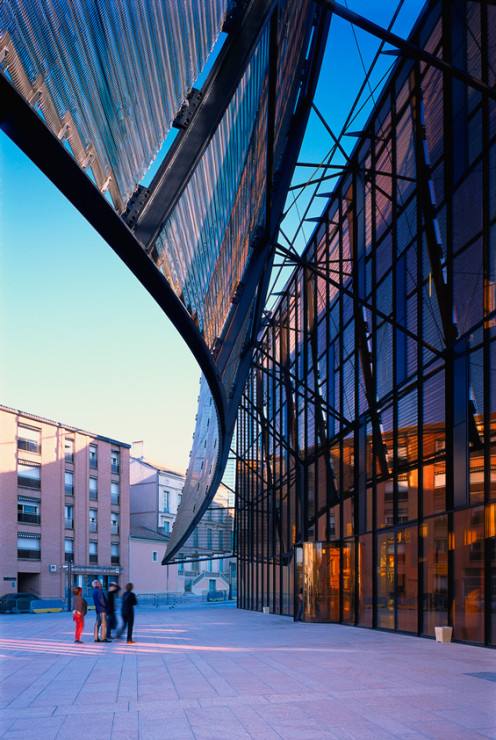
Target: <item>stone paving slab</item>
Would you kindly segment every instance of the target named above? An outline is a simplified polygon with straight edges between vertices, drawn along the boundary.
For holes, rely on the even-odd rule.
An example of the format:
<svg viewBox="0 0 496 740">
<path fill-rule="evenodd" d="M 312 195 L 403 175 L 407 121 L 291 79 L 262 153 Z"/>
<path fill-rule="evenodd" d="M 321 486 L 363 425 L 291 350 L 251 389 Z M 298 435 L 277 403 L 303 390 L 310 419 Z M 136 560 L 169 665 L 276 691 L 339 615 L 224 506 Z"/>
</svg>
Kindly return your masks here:
<svg viewBox="0 0 496 740">
<path fill-rule="evenodd" d="M 295 623 L 289 618 L 252 612 L 218 604 L 189 609 L 137 608 L 134 646 L 115 640 L 110 644 L 93 643 L 93 614 L 86 619 L 82 645 L 75 644 L 71 614 L 0 615 L 0 739 L 5 740 L 68 740 L 80 735 L 96 740 L 242 740 L 328 740 L 380 740 L 388 738 L 451 740 L 496 739 L 496 652 L 490 649 L 337 625 Z"/>
</svg>

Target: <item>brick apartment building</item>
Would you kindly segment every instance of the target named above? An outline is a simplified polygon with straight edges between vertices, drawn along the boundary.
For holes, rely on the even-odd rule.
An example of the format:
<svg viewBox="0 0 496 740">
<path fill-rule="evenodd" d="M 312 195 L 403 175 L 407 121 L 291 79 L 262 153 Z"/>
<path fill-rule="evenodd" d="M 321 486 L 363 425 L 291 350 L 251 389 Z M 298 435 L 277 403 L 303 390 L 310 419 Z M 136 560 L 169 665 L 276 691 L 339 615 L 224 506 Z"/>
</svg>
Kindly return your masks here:
<svg viewBox="0 0 496 740">
<path fill-rule="evenodd" d="M 72 585 L 81 585 L 85 593 L 89 593 L 91 581 L 99 576 L 105 587 L 111 579 L 123 584 L 128 579 L 129 545 L 129 445 L 49 420 L 0 405 L 0 577 L 2 593 L 31 592 L 43 598 L 62 598 L 67 595 L 69 563 Z"/>
</svg>

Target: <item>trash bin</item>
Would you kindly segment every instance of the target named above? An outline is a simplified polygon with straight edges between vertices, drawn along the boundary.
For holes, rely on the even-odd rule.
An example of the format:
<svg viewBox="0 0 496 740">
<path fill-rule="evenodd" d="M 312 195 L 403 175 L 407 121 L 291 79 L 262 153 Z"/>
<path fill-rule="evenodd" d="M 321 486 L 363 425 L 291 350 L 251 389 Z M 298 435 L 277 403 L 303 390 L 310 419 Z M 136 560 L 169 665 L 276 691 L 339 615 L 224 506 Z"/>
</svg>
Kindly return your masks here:
<svg viewBox="0 0 496 740">
<path fill-rule="evenodd" d="M 436 642 L 449 643 L 451 640 L 453 628 L 450 626 L 435 626 L 435 634 Z"/>
</svg>

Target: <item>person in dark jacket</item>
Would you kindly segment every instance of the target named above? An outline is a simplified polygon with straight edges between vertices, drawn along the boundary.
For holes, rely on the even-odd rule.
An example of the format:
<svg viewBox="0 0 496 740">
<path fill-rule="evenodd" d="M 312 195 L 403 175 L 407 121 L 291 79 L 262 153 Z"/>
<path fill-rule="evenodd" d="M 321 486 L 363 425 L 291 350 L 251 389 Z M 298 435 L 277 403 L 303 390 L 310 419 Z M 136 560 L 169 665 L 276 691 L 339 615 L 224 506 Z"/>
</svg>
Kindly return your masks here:
<svg viewBox="0 0 496 740">
<path fill-rule="evenodd" d="M 94 589 L 93 594 L 93 599 L 95 607 L 96 617 L 94 632 L 94 636 L 95 642 L 112 642 L 107 636 L 107 618 L 109 610 L 109 606 L 107 598 L 102 589 L 102 585 L 99 580 L 95 580 L 91 583 Z M 101 626 L 101 635 L 99 639 L 99 630 Z"/>
<path fill-rule="evenodd" d="M 111 582 L 109 585 L 108 596 L 108 600 L 109 610 L 108 614 L 107 635 L 109 639 L 112 638 L 112 630 L 115 630 L 117 626 L 117 622 L 115 610 L 115 600 L 118 595 L 119 587 L 117 583 Z"/>
<path fill-rule="evenodd" d="M 73 611 L 73 618 L 75 622 L 75 643 L 79 643 L 82 644 L 81 636 L 84 628 L 84 619 L 87 612 L 87 602 L 82 596 L 82 591 L 81 587 L 72 587 L 73 601 L 72 605 Z"/>
<path fill-rule="evenodd" d="M 121 608 L 123 624 L 117 635 L 119 639 L 127 625 L 127 643 L 132 645 L 135 641 L 131 638 L 133 637 L 134 613 L 134 607 L 138 604 L 136 596 L 132 590 L 134 585 L 131 582 L 125 585 L 125 591 L 122 598 L 122 604 Z"/>
</svg>

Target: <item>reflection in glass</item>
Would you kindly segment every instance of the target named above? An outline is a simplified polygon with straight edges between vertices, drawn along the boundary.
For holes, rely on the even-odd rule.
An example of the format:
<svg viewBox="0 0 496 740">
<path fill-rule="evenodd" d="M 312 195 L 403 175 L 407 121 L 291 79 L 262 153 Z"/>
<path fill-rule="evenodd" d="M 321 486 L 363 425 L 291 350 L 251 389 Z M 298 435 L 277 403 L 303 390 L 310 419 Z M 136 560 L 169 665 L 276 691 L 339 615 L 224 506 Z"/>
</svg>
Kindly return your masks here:
<svg viewBox="0 0 496 740">
<path fill-rule="evenodd" d="M 444 626 L 448 624 L 448 516 L 440 516 L 428 520 L 423 524 L 420 530 L 422 541 L 423 586 L 424 590 L 423 607 L 423 634 L 434 636 L 434 626 Z"/>
<path fill-rule="evenodd" d="M 489 565 L 490 569 L 489 582 L 489 589 L 492 599 L 490 615 L 490 633 L 488 636 L 488 642 L 492 645 L 496 645 L 496 504 L 491 504 L 486 509 L 486 545 L 489 550 Z"/>
<path fill-rule="evenodd" d="M 358 623 L 363 626 L 372 627 L 373 623 L 373 595 L 372 591 L 373 575 L 372 561 L 373 545 L 373 539 L 372 534 L 363 535 L 359 540 L 358 560 L 359 578 L 359 602 L 358 606 L 359 610 L 358 619 Z"/>
<path fill-rule="evenodd" d="M 418 544 L 416 528 L 411 527 L 397 533 L 397 582 L 396 599 L 397 611 L 397 629 L 412 632 L 417 632 L 418 573 L 417 565 L 418 561 Z"/>
<path fill-rule="evenodd" d="M 342 589 L 342 619 L 343 623 L 354 624 L 355 618 L 355 548 L 354 541 L 343 543 L 342 559 L 342 580 L 343 584 Z"/>
<path fill-rule="evenodd" d="M 380 534 L 377 539 L 378 556 L 377 585 L 377 626 L 383 628 L 394 629 L 394 582 L 395 578 L 394 565 L 394 534 Z"/>
<path fill-rule="evenodd" d="M 340 553 L 339 546 L 328 543 L 304 543 L 304 620 L 310 622 L 339 622 L 339 571 Z"/>
<path fill-rule="evenodd" d="M 454 586 L 455 590 L 453 608 L 453 623 L 455 639 L 479 642 L 483 641 L 484 593 L 484 511 L 483 506 L 471 509 L 455 512 L 454 517 Z"/>
</svg>

